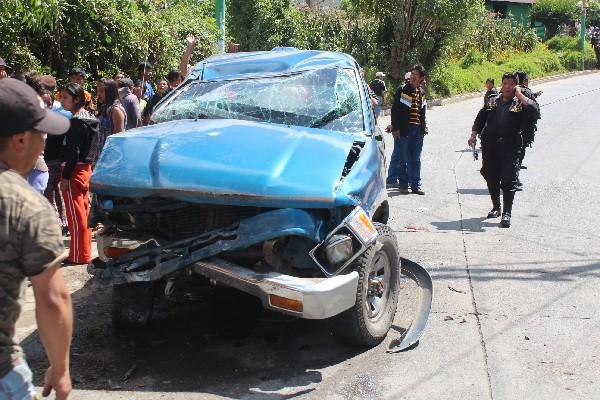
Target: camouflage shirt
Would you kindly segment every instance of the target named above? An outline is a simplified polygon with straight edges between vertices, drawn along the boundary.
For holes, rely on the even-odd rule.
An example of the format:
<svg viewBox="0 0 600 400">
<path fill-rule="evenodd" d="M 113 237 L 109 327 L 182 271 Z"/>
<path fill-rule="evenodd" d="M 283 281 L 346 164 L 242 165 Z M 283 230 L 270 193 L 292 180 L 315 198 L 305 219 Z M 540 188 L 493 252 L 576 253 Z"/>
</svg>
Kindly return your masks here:
<svg viewBox="0 0 600 400">
<path fill-rule="evenodd" d="M 45 197 L 35 191 L 22 176 L 0 163 L 0 378 L 7 374 L 23 352 L 14 339 L 15 325 L 21 310 L 18 300 L 24 279 L 38 274 L 55 262 L 61 261 L 66 255 L 59 226 L 53 210 Z"/>
</svg>

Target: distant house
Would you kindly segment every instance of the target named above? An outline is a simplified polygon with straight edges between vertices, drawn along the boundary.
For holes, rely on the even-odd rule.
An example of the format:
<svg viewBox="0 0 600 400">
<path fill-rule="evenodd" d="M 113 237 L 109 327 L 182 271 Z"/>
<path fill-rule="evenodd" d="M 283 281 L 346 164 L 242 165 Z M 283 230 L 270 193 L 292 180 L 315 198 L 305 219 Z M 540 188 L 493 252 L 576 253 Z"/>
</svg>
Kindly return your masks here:
<svg viewBox="0 0 600 400">
<path fill-rule="evenodd" d="M 498 14 L 502 18 L 510 18 L 515 24 L 519 24 L 526 28 L 531 27 L 531 7 L 535 0 L 485 0 L 486 9 Z"/>
</svg>

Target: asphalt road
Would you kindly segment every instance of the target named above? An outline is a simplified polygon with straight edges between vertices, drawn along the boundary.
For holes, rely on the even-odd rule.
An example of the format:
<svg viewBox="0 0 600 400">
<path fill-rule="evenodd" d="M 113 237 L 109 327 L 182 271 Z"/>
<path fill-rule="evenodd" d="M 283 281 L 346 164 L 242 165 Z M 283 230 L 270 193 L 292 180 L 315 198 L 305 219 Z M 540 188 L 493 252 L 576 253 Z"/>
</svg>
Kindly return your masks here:
<svg viewBox="0 0 600 400">
<path fill-rule="evenodd" d="M 158 316 L 150 332 L 118 334 L 111 330 L 108 309 L 109 294 L 95 286 L 80 267 L 65 268 L 76 307 L 76 328 L 73 350 L 74 399 L 201 399 L 224 398 L 265 399 L 307 398 L 354 399 L 600 399 L 600 200 L 600 74 L 596 73 L 532 86 L 541 91 L 542 118 L 534 147 L 527 154 L 522 178 L 526 190 L 516 195 L 511 229 L 498 228 L 497 221 L 484 219 L 491 206 L 484 183 L 465 143 L 480 102 L 479 98 L 432 109 L 428 112 L 429 130 L 423 153 L 423 186 L 426 196 L 402 195 L 392 191 L 390 224 L 397 234 L 403 257 L 427 266 L 434 280 L 435 294 L 433 310 L 426 334 L 416 348 L 399 354 L 386 354 L 387 346 L 410 321 L 416 290 L 406 281 L 394 327 L 385 343 L 368 351 L 338 345 L 324 322 L 294 320 L 269 314 L 223 335 L 214 323 L 235 320 L 219 313 L 219 304 L 204 308 L 188 308 Z M 35 331 L 32 297 L 29 293 L 17 331 L 39 383 L 46 362 Z"/>
</svg>

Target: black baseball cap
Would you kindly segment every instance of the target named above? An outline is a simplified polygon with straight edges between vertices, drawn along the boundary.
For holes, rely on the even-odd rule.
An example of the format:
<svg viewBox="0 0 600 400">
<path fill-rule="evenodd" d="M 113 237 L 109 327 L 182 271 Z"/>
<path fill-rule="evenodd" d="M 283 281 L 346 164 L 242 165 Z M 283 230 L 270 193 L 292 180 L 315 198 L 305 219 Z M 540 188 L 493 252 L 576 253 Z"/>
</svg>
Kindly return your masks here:
<svg viewBox="0 0 600 400">
<path fill-rule="evenodd" d="M 53 135 L 59 135 L 64 133 L 70 128 L 70 121 L 65 117 L 46 108 L 42 98 L 28 85 L 18 80 L 10 78 L 0 80 L 0 122 L 0 137 L 4 137 L 34 129 L 46 133 Z"/>
</svg>

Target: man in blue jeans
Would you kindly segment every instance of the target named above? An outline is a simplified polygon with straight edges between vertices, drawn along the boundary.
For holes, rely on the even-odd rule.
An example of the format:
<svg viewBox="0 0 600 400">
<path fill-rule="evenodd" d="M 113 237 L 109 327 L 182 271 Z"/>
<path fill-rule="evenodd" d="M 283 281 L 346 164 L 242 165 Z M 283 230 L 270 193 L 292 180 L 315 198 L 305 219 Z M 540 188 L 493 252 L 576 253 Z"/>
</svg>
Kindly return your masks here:
<svg viewBox="0 0 600 400">
<path fill-rule="evenodd" d="M 421 156 L 424 135 L 426 134 L 426 102 L 423 96 L 422 85 L 425 79 L 426 73 L 423 65 L 417 64 L 410 70 L 410 81 L 397 90 L 391 112 L 391 126 L 387 128 L 394 135 L 394 151 L 391 159 L 386 183 L 389 188 L 399 188 L 400 193 L 407 194 L 411 191 L 416 194 L 424 195 L 421 185 Z"/>
<path fill-rule="evenodd" d="M 44 148 L 46 134 L 60 135 L 68 130 L 70 123 L 68 119 L 46 108 L 42 99 L 26 84 L 15 79 L 7 78 L 0 80 L 0 173 L 0 316 L 0 400 L 31 400 L 37 397 L 32 382 L 32 374 L 25 360 L 23 351 L 15 339 L 15 326 L 21 310 L 19 299 L 21 288 L 26 277 L 30 279 L 35 299 L 36 315 L 39 336 L 46 351 L 50 365 L 45 373 L 43 395 L 48 396 L 53 388 L 57 400 L 66 400 L 71 390 L 71 382 L 69 370 L 69 354 L 72 332 L 72 310 L 69 292 L 62 277 L 60 263 L 66 256 L 61 233 L 54 211 L 45 197 L 29 186 L 26 179 Z"/>
</svg>

